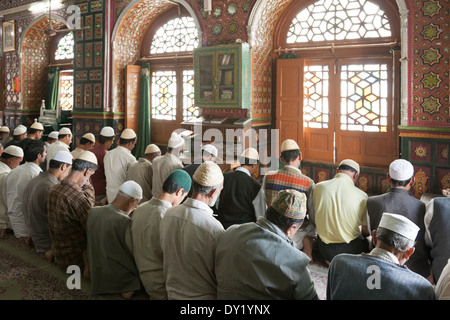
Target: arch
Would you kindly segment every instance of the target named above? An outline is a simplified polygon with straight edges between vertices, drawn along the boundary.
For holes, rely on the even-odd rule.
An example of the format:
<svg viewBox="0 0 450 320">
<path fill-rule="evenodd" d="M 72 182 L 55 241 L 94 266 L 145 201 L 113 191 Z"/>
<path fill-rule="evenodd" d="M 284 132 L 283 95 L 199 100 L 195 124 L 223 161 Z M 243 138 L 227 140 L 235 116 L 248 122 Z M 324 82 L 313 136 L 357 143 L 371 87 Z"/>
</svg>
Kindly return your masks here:
<svg viewBox="0 0 450 320">
<path fill-rule="evenodd" d="M 176 0 L 172 1 L 162 0 L 133 0 L 123 11 L 117 20 L 113 30 L 111 39 L 112 47 L 112 102 L 110 111 L 115 112 L 124 112 L 124 95 L 125 69 L 126 65 L 133 64 L 137 62 L 140 57 L 140 50 L 145 32 L 151 24 L 160 14 L 177 5 L 183 6 L 189 13 L 194 20 L 199 32 L 200 43 L 202 43 L 202 34 L 200 24 L 197 16 L 190 5 L 184 0 Z"/>
<path fill-rule="evenodd" d="M 49 56 L 48 52 L 51 38 L 42 32 L 47 28 L 49 21 L 47 15 L 42 15 L 33 20 L 26 30 L 23 33 L 19 42 L 19 55 L 21 87 L 20 96 L 20 100 L 22 103 L 22 109 L 27 110 L 39 110 L 45 93 L 47 80 L 47 68 L 49 61 Z M 67 28 L 66 21 L 61 17 L 56 15 L 52 15 L 53 29 L 58 30 Z"/>
<path fill-rule="evenodd" d="M 292 0 L 257 0 L 250 14 L 247 27 L 248 41 L 251 45 L 253 49 L 254 67 L 254 85 L 253 100 L 254 104 L 252 113 L 254 117 L 261 117 L 270 119 L 272 113 L 275 114 L 275 110 L 271 109 L 272 101 L 272 53 L 275 48 L 273 43 L 274 33 L 283 13 Z M 401 123 L 407 123 L 409 86 L 408 81 L 408 8 L 405 0 L 396 0 L 397 6 L 399 10 L 400 21 L 401 63 L 401 106 L 400 111 L 401 119 Z M 310 2 L 310 0 L 304 0 L 303 3 Z"/>
</svg>

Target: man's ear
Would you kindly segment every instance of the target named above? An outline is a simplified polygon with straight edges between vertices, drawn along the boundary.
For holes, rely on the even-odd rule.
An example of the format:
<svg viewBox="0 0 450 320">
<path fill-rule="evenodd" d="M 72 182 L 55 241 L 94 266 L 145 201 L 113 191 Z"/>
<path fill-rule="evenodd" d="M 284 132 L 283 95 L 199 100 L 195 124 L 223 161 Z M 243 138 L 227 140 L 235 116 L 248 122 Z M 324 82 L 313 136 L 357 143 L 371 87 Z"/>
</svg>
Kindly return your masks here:
<svg viewBox="0 0 450 320">
<path fill-rule="evenodd" d="M 409 259 L 414 252 L 415 251 L 415 247 L 412 247 L 408 249 L 404 252 L 404 257 L 407 261 Z"/>
</svg>

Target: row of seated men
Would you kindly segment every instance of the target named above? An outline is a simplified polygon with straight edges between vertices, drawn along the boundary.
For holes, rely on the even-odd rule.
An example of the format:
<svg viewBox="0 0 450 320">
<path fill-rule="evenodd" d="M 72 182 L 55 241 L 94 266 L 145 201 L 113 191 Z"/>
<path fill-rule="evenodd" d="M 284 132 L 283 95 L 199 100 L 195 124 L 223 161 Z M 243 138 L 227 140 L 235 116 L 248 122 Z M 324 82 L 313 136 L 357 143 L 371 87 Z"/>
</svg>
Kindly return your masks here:
<svg viewBox="0 0 450 320">
<path fill-rule="evenodd" d="M 64 269 L 72 265 L 80 266 L 86 278 L 91 280 L 92 294 L 120 294 L 126 299 L 143 290 L 153 299 L 317 299 L 317 293 L 307 267 L 312 260 L 312 249 L 315 245 L 329 265 L 327 299 L 432 299 L 449 297 L 449 198 L 435 198 L 427 206 L 409 193 L 413 181 L 414 169 L 409 162 L 399 159 L 390 164 L 388 178 L 393 187 L 385 195 L 370 197 L 355 186 L 360 168 L 355 161 L 348 159 L 341 162 L 333 179 L 316 184 L 299 170 L 302 155 L 296 142 L 288 139 L 282 143 L 280 157 L 284 165 L 282 169 L 266 174 L 261 184 L 251 176 L 259 164 L 257 149 L 248 148 L 239 157 L 240 167 L 224 174 L 214 161 L 218 150 L 207 144 L 197 160 L 185 167 L 179 158 L 185 140 L 174 132 L 169 140 L 167 153 L 161 157 L 158 146 L 149 145 L 143 158 L 136 160 L 131 153 L 138 138 L 133 130 L 127 128 L 121 133 L 118 146 L 110 151 L 116 134 L 110 126 L 101 130 L 97 147 L 94 134 L 85 134 L 76 149 L 69 153 L 72 136 L 70 129 L 61 128 L 56 141 L 47 146 L 38 138 L 29 138 L 22 147 L 10 143 L 1 154 L 0 172 L 0 230 L 12 230 L 15 237 L 33 244 L 37 252 Z"/>
</svg>

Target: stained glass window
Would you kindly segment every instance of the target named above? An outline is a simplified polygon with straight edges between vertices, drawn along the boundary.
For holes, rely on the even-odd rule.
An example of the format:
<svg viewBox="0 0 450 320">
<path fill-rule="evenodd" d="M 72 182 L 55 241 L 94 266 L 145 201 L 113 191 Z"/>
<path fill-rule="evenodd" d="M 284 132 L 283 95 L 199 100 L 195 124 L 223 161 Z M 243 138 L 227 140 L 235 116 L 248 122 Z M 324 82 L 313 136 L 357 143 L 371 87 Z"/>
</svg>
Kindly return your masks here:
<svg viewBox="0 0 450 320">
<path fill-rule="evenodd" d="M 199 42 L 198 32 L 196 26 L 192 17 L 178 17 L 169 21 L 157 30 L 152 40 L 150 51 L 151 54 L 192 51 L 198 46 Z"/>
<path fill-rule="evenodd" d="M 377 5 L 365 0 L 320 0 L 301 11 L 292 21 L 287 33 L 287 43 L 303 43 L 321 41 L 332 41 L 356 39 L 371 38 L 379 38 L 391 36 L 391 31 L 388 19 L 383 10 Z"/>
<path fill-rule="evenodd" d="M 62 37 L 57 46 L 57 48 L 55 54 L 55 60 L 58 60 L 73 59 L 74 55 L 74 39 L 73 34 L 74 33 L 70 32 L 63 37 Z"/>
<path fill-rule="evenodd" d="M 151 87 L 152 85 L 152 119 L 172 120 L 176 120 L 176 101 L 177 91 L 176 72 L 172 70 L 167 71 L 156 71 L 152 72 Z"/>
<path fill-rule="evenodd" d="M 183 86 L 184 84 L 183 93 L 183 120 L 186 120 L 190 118 L 199 116 L 199 110 L 197 106 L 195 106 L 194 97 L 194 70 L 183 70 Z"/>
<path fill-rule="evenodd" d="M 370 132 L 387 132 L 388 110 L 388 69 L 386 64 L 356 64 L 352 65 L 343 65 L 341 68 L 341 130 L 363 131 Z"/>
<path fill-rule="evenodd" d="M 304 71 L 304 121 L 305 127 L 318 128 L 328 128 L 329 116 L 329 103 L 328 99 L 329 83 L 329 71 L 328 65 L 314 65 L 312 66 L 305 66 Z"/>
<path fill-rule="evenodd" d="M 60 80 L 60 95 L 59 100 L 61 108 L 63 111 L 73 110 L 73 76 L 72 72 L 67 72 L 69 73 L 61 73 Z"/>
</svg>

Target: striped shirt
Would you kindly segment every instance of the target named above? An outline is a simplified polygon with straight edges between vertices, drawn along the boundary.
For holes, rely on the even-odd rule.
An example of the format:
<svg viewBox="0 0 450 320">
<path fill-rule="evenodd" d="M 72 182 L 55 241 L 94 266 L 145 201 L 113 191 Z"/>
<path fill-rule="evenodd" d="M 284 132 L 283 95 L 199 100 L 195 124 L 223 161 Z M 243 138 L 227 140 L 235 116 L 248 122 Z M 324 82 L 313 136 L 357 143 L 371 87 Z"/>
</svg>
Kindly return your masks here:
<svg viewBox="0 0 450 320">
<path fill-rule="evenodd" d="M 84 265 L 83 258 L 83 253 L 87 248 L 86 223 L 89 209 L 93 207 L 95 202 L 94 190 L 92 186 L 88 183 L 81 187 L 77 184 L 71 181 L 64 180 L 51 188 L 48 195 L 48 220 L 55 260 L 56 264 L 64 269 L 71 265 L 77 265 L 81 267 Z"/>
<path fill-rule="evenodd" d="M 278 192 L 282 190 L 289 189 L 293 189 L 303 193 L 307 196 L 308 200 L 312 194 L 312 190 L 314 186 L 314 181 L 310 178 L 303 174 L 299 169 L 288 165 L 283 168 L 275 172 L 269 172 L 264 178 L 262 186 L 265 194 L 267 204 L 269 207 L 273 199 Z"/>
</svg>

